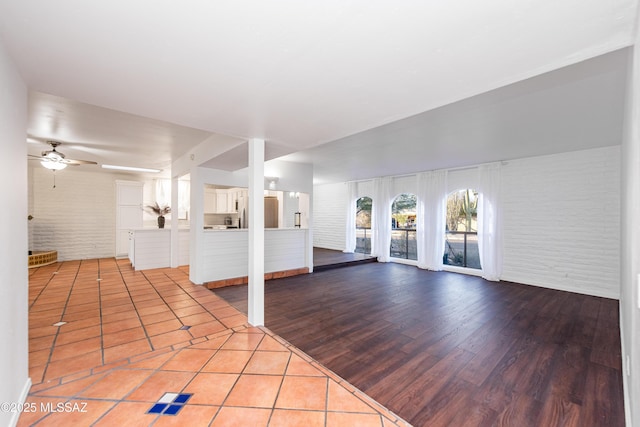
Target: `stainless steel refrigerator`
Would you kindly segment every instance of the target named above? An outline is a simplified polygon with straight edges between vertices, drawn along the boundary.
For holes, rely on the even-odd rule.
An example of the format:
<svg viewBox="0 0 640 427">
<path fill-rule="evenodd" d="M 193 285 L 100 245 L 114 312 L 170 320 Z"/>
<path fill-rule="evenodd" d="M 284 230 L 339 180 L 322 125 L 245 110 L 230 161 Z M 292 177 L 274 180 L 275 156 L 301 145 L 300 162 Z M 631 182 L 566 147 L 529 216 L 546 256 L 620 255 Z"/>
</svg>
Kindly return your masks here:
<svg viewBox="0 0 640 427">
<path fill-rule="evenodd" d="M 279 211 L 278 206 L 278 199 L 274 196 L 266 196 L 264 199 L 264 228 L 278 228 L 278 215 Z M 249 197 L 242 198 L 238 201 L 238 208 L 240 220 L 240 228 L 248 228 L 249 213 L 248 198 Z"/>
</svg>

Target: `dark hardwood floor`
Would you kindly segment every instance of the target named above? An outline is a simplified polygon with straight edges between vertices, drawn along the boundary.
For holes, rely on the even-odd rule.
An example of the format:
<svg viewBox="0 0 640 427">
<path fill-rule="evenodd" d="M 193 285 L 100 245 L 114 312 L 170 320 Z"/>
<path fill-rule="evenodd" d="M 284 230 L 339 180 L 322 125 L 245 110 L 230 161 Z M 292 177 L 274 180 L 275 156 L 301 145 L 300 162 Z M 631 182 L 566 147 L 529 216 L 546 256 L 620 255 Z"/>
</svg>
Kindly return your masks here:
<svg viewBox="0 0 640 427">
<path fill-rule="evenodd" d="M 388 263 L 372 263 L 271 281 L 266 284 L 265 322 L 267 327 L 289 341 L 415 426 L 624 426 L 624 417 L 618 313 L 618 301 L 505 282 L 487 282 L 480 278 L 444 272 L 431 272 L 404 265 Z M 247 286 L 235 286 L 214 291 L 246 314 Z"/>
</svg>

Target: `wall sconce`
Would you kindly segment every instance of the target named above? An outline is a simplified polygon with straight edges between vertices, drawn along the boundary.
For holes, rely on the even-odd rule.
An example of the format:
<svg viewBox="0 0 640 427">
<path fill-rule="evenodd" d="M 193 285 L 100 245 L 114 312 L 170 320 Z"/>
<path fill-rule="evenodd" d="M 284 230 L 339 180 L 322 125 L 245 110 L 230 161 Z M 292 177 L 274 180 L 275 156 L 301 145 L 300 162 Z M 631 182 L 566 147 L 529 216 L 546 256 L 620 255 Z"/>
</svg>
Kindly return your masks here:
<svg viewBox="0 0 640 427">
<path fill-rule="evenodd" d="M 268 182 L 268 186 L 269 190 L 274 190 L 276 189 L 276 185 L 279 179 L 278 177 L 265 177 L 265 180 L 269 181 Z"/>
<path fill-rule="evenodd" d="M 289 198 L 293 199 L 295 198 L 299 198 L 299 192 L 289 192 Z"/>
<path fill-rule="evenodd" d="M 294 225 L 296 228 L 300 228 L 301 226 L 301 212 L 295 212 L 294 215 Z"/>
</svg>

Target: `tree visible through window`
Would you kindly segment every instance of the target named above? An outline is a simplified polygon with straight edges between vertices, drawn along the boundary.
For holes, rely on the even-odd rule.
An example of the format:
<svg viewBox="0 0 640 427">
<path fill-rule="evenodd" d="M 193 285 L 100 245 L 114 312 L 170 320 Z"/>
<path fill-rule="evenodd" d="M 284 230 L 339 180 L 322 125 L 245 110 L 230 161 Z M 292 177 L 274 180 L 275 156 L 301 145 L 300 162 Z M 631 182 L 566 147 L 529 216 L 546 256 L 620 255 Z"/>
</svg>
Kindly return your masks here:
<svg viewBox="0 0 640 427">
<path fill-rule="evenodd" d="M 472 189 L 465 189 L 452 192 L 447 199 L 446 228 L 445 244 L 443 262 L 446 265 L 450 265 L 477 269 L 481 269 L 477 239 L 477 210 L 478 192 Z"/>
<path fill-rule="evenodd" d="M 404 193 L 396 197 L 392 205 L 392 228 L 390 254 L 391 257 L 410 259 L 417 260 L 416 225 L 416 195 L 412 194 Z"/>
<path fill-rule="evenodd" d="M 361 197 L 356 202 L 356 245 L 355 252 L 367 254 L 371 254 L 371 223 L 372 201 L 371 197 Z"/>
</svg>

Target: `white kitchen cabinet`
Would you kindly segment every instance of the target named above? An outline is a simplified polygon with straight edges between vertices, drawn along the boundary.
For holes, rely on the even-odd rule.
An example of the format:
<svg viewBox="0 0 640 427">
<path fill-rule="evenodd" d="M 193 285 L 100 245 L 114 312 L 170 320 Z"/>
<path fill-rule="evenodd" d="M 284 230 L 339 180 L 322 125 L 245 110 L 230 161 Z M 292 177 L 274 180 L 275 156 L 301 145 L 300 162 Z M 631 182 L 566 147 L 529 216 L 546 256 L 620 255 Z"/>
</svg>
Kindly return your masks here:
<svg viewBox="0 0 640 427">
<path fill-rule="evenodd" d="M 129 250 L 129 229 L 142 228 L 143 222 L 143 211 L 142 207 L 143 199 L 143 183 L 134 181 L 116 180 L 116 243 L 115 254 L 116 258 L 127 258 Z"/>
<path fill-rule="evenodd" d="M 227 193 L 226 191 L 221 191 L 219 189 L 216 195 L 216 211 L 214 212 L 221 213 L 226 213 L 230 211 L 228 208 Z"/>
<path fill-rule="evenodd" d="M 213 188 L 205 187 L 204 196 L 204 213 L 213 213 L 226 214 L 238 212 L 237 208 L 241 203 L 242 197 L 246 198 L 247 190 L 236 188 L 225 189 L 221 188 Z"/>
<path fill-rule="evenodd" d="M 216 213 L 216 208 L 217 194 L 215 189 L 211 188 L 205 188 L 204 195 L 204 213 Z"/>
</svg>

